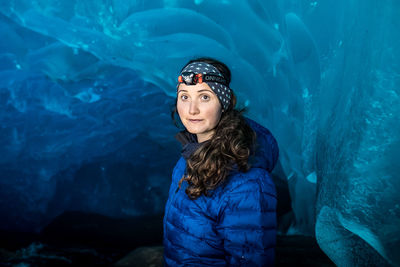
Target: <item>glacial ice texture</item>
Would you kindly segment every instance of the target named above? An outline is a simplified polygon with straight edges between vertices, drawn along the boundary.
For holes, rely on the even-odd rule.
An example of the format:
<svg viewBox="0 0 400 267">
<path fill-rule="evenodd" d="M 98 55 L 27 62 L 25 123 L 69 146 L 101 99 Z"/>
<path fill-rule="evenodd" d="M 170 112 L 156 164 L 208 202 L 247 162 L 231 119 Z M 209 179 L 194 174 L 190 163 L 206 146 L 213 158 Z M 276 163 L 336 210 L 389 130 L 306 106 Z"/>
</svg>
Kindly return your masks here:
<svg viewBox="0 0 400 267">
<path fill-rule="evenodd" d="M 75 209 L 115 216 L 137 215 L 162 211 L 171 169 L 180 149 L 173 139 L 176 129 L 170 124 L 169 111 L 174 99 L 177 72 L 188 59 L 205 55 L 221 59 L 231 67 L 233 78 L 231 86 L 237 94 L 241 105 L 249 108 L 248 116 L 268 127 L 277 138 L 280 149 L 280 164 L 289 183 L 295 219 L 289 233 L 315 234 L 322 249 L 338 266 L 400 265 L 400 164 L 398 158 L 400 154 L 400 92 L 399 15 L 400 5 L 398 1 L 346 0 L 333 1 L 285 0 L 281 1 L 177 0 L 103 0 L 0 0 L 0 118 L 1 124 L 0 195 L 1 228 L 40 228 L 54 216 L 67 209 Z"/>
</svg>

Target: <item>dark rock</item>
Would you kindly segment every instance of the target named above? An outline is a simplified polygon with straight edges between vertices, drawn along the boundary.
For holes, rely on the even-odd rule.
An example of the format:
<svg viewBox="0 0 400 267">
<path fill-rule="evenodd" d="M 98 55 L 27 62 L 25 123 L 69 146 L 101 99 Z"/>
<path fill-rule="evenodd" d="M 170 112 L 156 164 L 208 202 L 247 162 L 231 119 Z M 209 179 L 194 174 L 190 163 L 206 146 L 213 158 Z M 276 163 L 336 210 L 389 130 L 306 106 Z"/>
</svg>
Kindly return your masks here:
<svg viewBox="0 0 400 267">
<path fill-rule="evenodd" d="M 138 248 L 133 251 L 112 266 L 119 267 L 125 266 L 138 267 L 146 266 L 151 267 L 163 267 L 163 246 L 158 246 L 156 247 L 144 247 Z"/>
</svg>

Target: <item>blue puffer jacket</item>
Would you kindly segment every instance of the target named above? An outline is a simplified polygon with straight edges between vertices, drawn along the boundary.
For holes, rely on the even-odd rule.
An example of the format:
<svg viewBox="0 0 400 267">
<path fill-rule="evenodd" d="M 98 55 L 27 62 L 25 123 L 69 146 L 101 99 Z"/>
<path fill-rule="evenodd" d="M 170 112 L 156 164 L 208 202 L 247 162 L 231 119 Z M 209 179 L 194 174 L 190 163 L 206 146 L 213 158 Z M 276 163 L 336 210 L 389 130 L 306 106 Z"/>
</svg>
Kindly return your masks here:
<svg viewBox="0 0 400 267">
<path fill-rule="evenodd" d="M 252 120 L 248 120 L 249 125 L 256 131 L 258 144 L 255 156 L 251 161 L 252 168 L 246 173 L 232 171 L 228 178 L 228 182 L 224 187 L 220 186 L 215 189 L 212 195 L 207 197 L 203 195 L 195 200 L 190 200 L 185 192 L 188 183 L 184 181 L 179 190 L 178 183 L 185 171 L 186 165 L 185 159 L 181 157 L 173 170 L 172 181 L 166 206 L 164 218 L 164 261 L 166 266 L 274 266 L 274 249 L 276 242 L 276 206 L 277 202 L 275 187 L 269 174 L 275 166 L 278 156 L 278 147 L 275 139 L 268 130 Z"/>
</svg>

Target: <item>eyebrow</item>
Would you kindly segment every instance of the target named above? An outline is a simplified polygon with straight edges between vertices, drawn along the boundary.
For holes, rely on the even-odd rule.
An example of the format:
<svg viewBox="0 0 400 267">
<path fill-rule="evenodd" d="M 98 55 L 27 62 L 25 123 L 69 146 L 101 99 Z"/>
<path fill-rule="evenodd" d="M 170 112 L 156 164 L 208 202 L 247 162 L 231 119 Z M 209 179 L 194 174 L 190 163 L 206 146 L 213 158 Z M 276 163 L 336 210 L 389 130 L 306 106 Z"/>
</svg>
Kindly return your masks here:
<svg viewBox="0 0 400 267">
<path fill-rule="evenodd" d="M 206 89 L 202 89 L 197 91 L 198 93 L 206 91 L 207 92 L 212 92 L 212 90 Z M 177 93 L 182 92 L 189 92 L 187 90 L 181 89 L 177 91 L 179 92 Z"/>
</svg>

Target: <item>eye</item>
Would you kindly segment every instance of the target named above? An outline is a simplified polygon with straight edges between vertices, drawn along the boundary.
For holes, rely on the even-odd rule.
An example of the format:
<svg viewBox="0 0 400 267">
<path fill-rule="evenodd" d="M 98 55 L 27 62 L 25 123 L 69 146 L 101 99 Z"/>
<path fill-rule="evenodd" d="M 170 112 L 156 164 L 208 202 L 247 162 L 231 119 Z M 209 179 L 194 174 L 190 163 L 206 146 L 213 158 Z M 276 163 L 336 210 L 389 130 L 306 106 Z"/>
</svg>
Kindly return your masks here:
<svg viewBox="0 0 400 267">
<path fill-rule="evenodd" d="M 209 100 L 210 98 L 210 96 L 206 95 L 202 95 L 201 98 L 203 100 Z"/>
<path fill-rule="evenodd" d="M 180 100 L 184 100 L 183 101 L 188 99 L 188 97 L 189 96 L 185 95 L 182 94 L 180 98 L 182 99 Z"/>
</svg>

